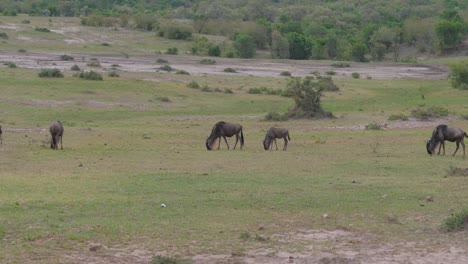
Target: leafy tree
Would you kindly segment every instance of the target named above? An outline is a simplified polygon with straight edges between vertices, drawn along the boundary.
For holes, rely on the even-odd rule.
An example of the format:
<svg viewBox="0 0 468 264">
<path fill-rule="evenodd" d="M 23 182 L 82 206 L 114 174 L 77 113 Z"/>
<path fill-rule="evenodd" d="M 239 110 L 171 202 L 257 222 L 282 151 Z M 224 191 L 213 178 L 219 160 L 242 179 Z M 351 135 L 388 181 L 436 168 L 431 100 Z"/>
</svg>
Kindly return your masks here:
<svg viewBox="0 0 468 264">
<path fill-rule="evenodd" d="M 295 104 L 295 108 L 288 113 L 290 117 L 301 118 L 314 118 L 333 117 L 333 114 L 324 110 L 321 105 L 321 97 L 323 89 L 324 88 L 314 81 L 313 77 L 307 77 L 303 79 L 299 77 L 294 77 L 288 82 L 286 92 L 286 96 L 290 97 L 294 100 Z"/>
<path fill-rule="evenodd" d="M 234 47 L 238 56 L 242 58 L 250 58 L 254 57 L 255 53 L 255 44 L 254 39 L 253 37 L 249 35 L 240 34 L 236 36 L 234 44 Z"/>
<path fill-rule="evenodd" d="M 366 62 L 365 54 L 367 53 L 367 48 L 365 44 L 361 42 L 357 42 L 353 44 L 351 48 L 351 54 L 352 60 L 359 62 Z"/>
<path fill-rule="evenodd" d="M 288 34 L 288 38 L 289 48 L 290 59 L 294 59 L 301 60 L 310 58 L 313 44 L 311 39 L 301 34 L 294 32 Z"/>
<path fill-rule="evenodd" d="M 438 43 L 440 52 L 444 52 L 456 49 L 463 39 L 463 35 L 466 25 L 465 23 L 457 11 L 453 10 L 447 10 L 441 15 L 436 27 L 436 32 L 438 39 Z"/>
<path fill-rule="evenodd" d="M 287 59 L 290 57 L 289 50 L 289 43 L 287 38 L 282 36 L 280 32 L 276 31 L 275 30 L 272 34 L 272 42 L 270 51 L 272 56 L 272 58 L 279 59 Z"/>
</svg>

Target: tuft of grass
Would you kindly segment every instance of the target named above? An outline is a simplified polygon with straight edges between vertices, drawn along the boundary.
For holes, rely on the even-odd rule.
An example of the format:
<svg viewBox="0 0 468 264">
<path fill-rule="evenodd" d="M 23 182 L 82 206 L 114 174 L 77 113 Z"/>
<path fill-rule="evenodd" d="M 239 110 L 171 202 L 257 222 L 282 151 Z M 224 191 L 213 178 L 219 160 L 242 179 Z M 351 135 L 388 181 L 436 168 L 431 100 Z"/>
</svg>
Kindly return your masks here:
<svg viewBox="0 0 468 264">
<path fill-rule="evenodd" d="M 184 70 L 178 70 L 177 69 L 176 74 L 183 75 L 190 75 L 190 73 Z"/>
<path fill-rule="evenodd" d="M 49 33 L 47 32 L 51 32 L 48 28 L 40 27 L 35 27 L 35 31 L 44 32 Z"/>
<path fill-rule="evenodd" d="M 338 63 L 334 63 L 330 66 L 338 68 L 350 67 L 350 63 L 344 62 L 336 62 Z"/>
<path fill-rule="evenodd" d="M 108 75 L 110 77 L 120 77 L 120 76 L 116 70 L 113 70 L 109 72 Z"/>
<path fill-rule="evenodd" d="M 71 56 L 66 54 L 61 55 L 61 60 L 66 61 L 72 61 L 75 59 Z"/>
<path fill-rule="evenodd" d="M 76 65 L 73 65 L 70 69 L 70 70 L 75 71 L 80 71 L 81 70 L 79 66 L 75 64 Z"/>
<path fill-rule="evenodd" d="M 384 127 L 384 125 L 379 124 L 375 122 L 372 122 L 367 125 L 366 126 L 366 130 L 382 130 Z"/>
<path fill-rule="evenodd" d="M 17 65 L 13 62 L 5 62 L 4 64 L 9 68 L 17 68 Z"/>
<path fill-rule="evenodd" d="M 291 72 L 287 71 L 282 71 L 280 74 L 280 76 L 292 76 Z"/>
<path fill-rule="evenodd" d="M 86 65 L 90 67 L 101 67 L 101 65 L 98 59 L 96 58 L 91 58 L 87 63 Z"/>
<path fill-rule="evenodd" d="M 162 64 L 166 64 L 169 62 L 167 60 L 160 58 L 159 57 L 156 61 L 157 63 Z"/>
<path fill-rule="evenodd" d="M 174 68 L 173 68 L 169 65 L 165 65 L 160 67 L 159 68 L 159 69 L 165 71 L 170 72 L 174 70 Z"/>
<path fill-rule="evenodd" d="M 443 229 L 449 232 L 465 230 L 468 229 L 468 208 L 466 208 L 461 211 L 457 213 L 452 214 L 443 221 L 442 225 Z"/>
</svg>

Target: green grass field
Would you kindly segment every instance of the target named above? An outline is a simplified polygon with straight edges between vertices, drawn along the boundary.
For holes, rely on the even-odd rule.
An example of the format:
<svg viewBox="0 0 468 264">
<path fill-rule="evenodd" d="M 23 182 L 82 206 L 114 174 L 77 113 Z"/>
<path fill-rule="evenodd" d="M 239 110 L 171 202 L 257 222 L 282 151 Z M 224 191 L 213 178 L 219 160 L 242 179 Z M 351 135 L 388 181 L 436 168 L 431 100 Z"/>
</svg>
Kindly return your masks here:
<svg viewBox="0 0 468 264">
<path fill-rule="evenodd" d="M 446 123 L 468 129 L 468 122 L 460 117 L 467 114 L 466 91 L 453 90 L 446 80 L 397 80 L 337 79 L 340 92 L 323 94 L 323 107 L 336 115 L 337 119 L 276 122 L 261 121 L 266 113 L 275 109 L 285 111 L 294 105 L 291 99 L 277 96 L 248 94 L 245 84 L 259 86 L 273 84 L 275 88 L 285 88 L 287 80 L 255 77 L 217 76 L 200 77 L 177 76 L 182 82 L 155 82 L 138 80 L 143 74 L 124 73 L 120 78 L 107 78 L 103 81 L 85 81 L 65 73 L 65 78 L 53 79 L 39 78 L 37 70 L 1 67 L 0 72 L 0 124 L 3 128 L 3 143 L 0 148 L 0 263 L 73 263 L 86 261 L 70 258 L 74 254 L 88 255 L 90 244 L 105 245 L 104 253 L 111 248 L 142 248 L 152 255 L 179 256 L 185 258 L 201 254 L 242 256 L 260 248 L 270 248 L 272 257 L 276 252 L 301 252 L 309 250 L 301 239 L 286 241 L 277 238 L 306 230 L 343 230 L 374 238 L 363 245 L 408 242 L 423 243 L 427 250 L 466 246 L 466 232 L 445 233 L 441 226 L 445 218 L 466 208 L 468 180 L 467 175 L 453 175 L 449 173 L 452 168 L 467 168 L 468 164 L 460 152 L 454 157 L 450 156 L 456 146 L 447 142 L 447 156 L 428 156 L 425 149 L 425 143 L 433 129 L 417 121 L 411 126 L 381 130 L 362 130 L 370 122 L 385 123 L 391 114 L 409 114 L 416 107 L 440 105 L 450 110 L 450 118 Z M 207 151 L 204 144 L 213 124 L 220 120 L 243 124 L 246 144 L 242 150 L 228 151 L 223 144 L 220 151 Z M 264 151 L 261 143 L 267 129 L 272 125 L 288 127 L 292 140 L 287 151 Z M 55 119 L 63 120 L 65 130 L 63 141 L 64 150 L 54 151 L 49 148 L 48 124 Z M 185 86 L 191 80 L 216 87 L 233 89 L 234 93 L 205 92 Z M 331 241 L 311 243 L 328 252 L 337 252 Z M 433 196 L 434 202 L 425 201 L 426 196 Z M 151 72 L 150 77 L 164 74 Z M 157 98 L 168 97 L 168 103 Z"/>
</svg>

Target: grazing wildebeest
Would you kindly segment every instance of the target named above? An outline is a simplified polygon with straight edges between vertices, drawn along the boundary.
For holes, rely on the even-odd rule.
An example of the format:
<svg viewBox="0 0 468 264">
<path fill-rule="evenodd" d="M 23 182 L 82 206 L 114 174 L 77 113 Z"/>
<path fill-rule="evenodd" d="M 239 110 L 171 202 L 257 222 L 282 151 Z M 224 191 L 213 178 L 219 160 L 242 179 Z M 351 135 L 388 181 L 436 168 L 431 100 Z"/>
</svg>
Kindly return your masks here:
<svg viewBox="0 0 468 264">
<path fill-rule="evenodd" d="M 265 150 L 272 148 L 272 142 L 273 140 L 276 146 L 276 150 L 278 150 L 276 139 L 277 138 L 283 138 L 284 140 L 284 144 L 283 151 L 287 150 L 288 140 L 291 140 L 289 135 L 289 131 L 285 128 L 281 128 L 271 127 L 267 132 L 264 140 L 263 141 L 263 145 Z"/>
<path fill-rule="evenodd" d="M 446 140 L 452 142 L 456 142 L 456 149 L 452 156 L 455 155 L 459 148 L 460 142 L 463 148 L 463 156 L 465 156 L 465 149 L 464 138 L 468 136 L 462 129 L 454 127 L 449 127 L 443 124 L 437 126 L 434 130 L 431 138 L 427 141 L 426 146 L 427 151 L 430 156 L 435 153 L 436 144 L 440 144 L 438 154 L 440 154 L 441 147 L 443 150 L 443 155 L 445 155 L 445 146 L 444 141 Z"/>
<path fill-rule="evenodd" d="M 64 131 L 61 121 L 55 121 L 51 123 L 49 131 L 50 131 L 51 137 L 51 148 L 55 150 L 58 149 L 58 144 L 60 140 L 61 148 L 63 150 L 62 139 Z"/>
<path fill-rule="evenodd" d="M 237 144 L 240 138 L 240 149 L 244 144 L 244 140 L 242 128 L 240 124 L 235 123 L 231 123 L 220 121 L 213 126 L 210 136 L 206 139 L 206 146 L 208 150 L 212 150 L 212 147 L 218 137 L 219 139 L 218 149 L 220 149 L 221 137 L 223 137 L 229 150 L 229 145 L 227 141 L 226 137 L 231 137 L 235 135 L 236 137 L 236 142 L 233 149 L 235 149 Z"/>
</svg>

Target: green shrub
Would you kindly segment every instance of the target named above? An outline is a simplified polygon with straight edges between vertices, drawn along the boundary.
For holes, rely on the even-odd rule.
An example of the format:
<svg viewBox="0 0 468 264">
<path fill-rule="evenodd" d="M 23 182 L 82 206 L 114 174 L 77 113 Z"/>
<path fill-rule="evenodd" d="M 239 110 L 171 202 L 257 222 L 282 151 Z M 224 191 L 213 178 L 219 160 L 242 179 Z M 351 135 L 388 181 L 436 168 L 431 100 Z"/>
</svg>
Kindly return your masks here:
<svg viewBox="0 0 468 264">
<path fill-rule="evenodd" d="M 41 69 L 41 70 L 38 75 L 42 78 L 63 78 L 64 76 L 62 72 L 58 69 L 54 68 L 55 69 Z"/>
<path fill-rule="evenodd" d="M 84 80 L 89 80 L 102 81 L 103 79 L 102 75 L 94 71 L 90 71 L 88 72 L 82 72 L 79 74 L 79 78 L 86 79 Z"/>
<path fill-rule="evenodd" d="M 200 85 L 195 81 L 190 82 L 188 85 L 187 83 L 187 87 L 194 89 L 199 89 L 200 87 Z"/>
<path fill-rule="evenodd" d="M 5 65 L 9 68 L 17 68 L 17 65 L 13 62 L 5 62 L 4 65 Z"/>
<path fill-rule="evenodd" d="M 282 71 L 280 74 L 280 76 L 292 76 L 291 72 L 287 71 Z"/>
<path fill-rule="evenodd" d="M 177 69 L 176 74 L 185 75 L 190 75 L 190 73 L 184 70 L 178 70 Z"/>
<path fill-rule="evenodd" d="M 236 73 L 237 71 L 233 68 L 228 67 L 230 68 L 226 68 L 225 67 L 224 72 L 231 73 Z"/>
<path fill-rule="evenodd" d="M 163 102 L 170 102 L 172 101 L 168 98 L 170 97 L 164 97 L 166 96 L 162 97 L 158 97 L 157 100 Z"/>
<path fill-rule="evenodd" d="M 177 55 L 178 53 L 178 49 L 175 47 L 171 47 L 173 48 L 168 48 L 168 51 L 167 49 L 166 54 L 173 55 Z"/>
<path fill-rule="evenodd" d="M 163 66 L 162 66 L 158 69 L 165 71 L 170 72 L 174 70 L 174 68 L 173 68 L 169 65 L 165 65 Z"/>
<path fill-rule="evenodd" d="M 334 92 L 339 91 L 339 87 L 336 85 L 334 83 L 331 77 L 318 77 L 317 82 L 318 87 L 324 91 Z"/>
<path fill-rule="evenodd" d="M 20 53 L 24 53 L 28 51 L 24 49 L 23 49 L 18 49 L 19 54 Z"/>
<path fill-rule="evenodd" d="M 326 71 L 325 74 L 327 75 L 331 75 L 329 76 L 333 75 L 336 75 L 336 72 L 334 71 Z"/>
<path fill-rule="evenodd" d="M 264 121 L 287 121 L 288 119 L 288 115 L 287 113 L 283 113 L 279 111 L 275 110 L 268 112 L 267 114 L 264 118 Z"/>
<path fill-rule="evenodd" d="M 158 58 L 156 62 L 161 64 L 166 63 L 167 65 L 168 61 L 167 60 L 160 58 Z"/>
<path fill-rule="evenodd" d="M 210 56 L 217 57 L 221 56 L 221 50 L 219 46 L 217 45 L 213 46 L 208 47 L 208 55 Z"/>
<path fill-rule="evenodd" d="M 227 88 L 225 88 L 224 91 L 224 93 L 229 94 L 233 94 L 234 93 L 231 89 Z"/>
<path fill-rule="evenodd" d="M 449 232 L 456 231 L 464 230 L 468 229 L 468 208 L 467 208 L 458 213 L 455 213 L 450 216 L 444 220 L 442 225 L 445 230 Z"/>
<path fill-rule="evenodd" d="M 172 257 L 160 256 L 153 256 L 153 257 L 150 262 L 150 264 L 189 264 L 190 262 L 189 260 Z"/>
<path fill-rule="evenodd" d="M 172 22 L 165 25 L 164 25 L 159 33 L 162 36 L 169 39 L 188 40 L 192 40 L 192 35 L 193 29 L 190 25 L 181 23 L 177 24 Z"/>
<path fill-rule="evenodd" d="M 72 56 L 65 54 L 60 56 L 61 60 L 66 61 L 73 61 L 74 59 Z"/>
<path fill-rule="evenodd" d="M 351 74 L 352 78 L 359 79 L 360 78 L 360 74 L 356 72 L 354 72 Z"/>
<path fill-rule="evenodd" d="M 0 38 L 3 39 L 8 39 L 9 38 L 7 34 L 3 32 L 0 32 Z"/>
<path fill-rule="evenodd" d="M 79 66 L 75 64 L 76 65 L 73 65 L 70 69 L 73 71 L 80 71 L 81 70 Z"/>
<path fill-rule="evenodd" d="M 204 85 L 201 89 L 201 91 L 206 92 L 212 92 L 213 90 L 209 87 L 206 85 Z"/>
</svg>

